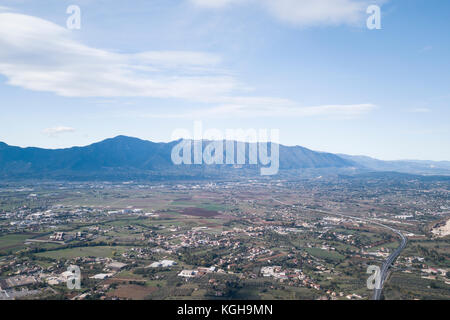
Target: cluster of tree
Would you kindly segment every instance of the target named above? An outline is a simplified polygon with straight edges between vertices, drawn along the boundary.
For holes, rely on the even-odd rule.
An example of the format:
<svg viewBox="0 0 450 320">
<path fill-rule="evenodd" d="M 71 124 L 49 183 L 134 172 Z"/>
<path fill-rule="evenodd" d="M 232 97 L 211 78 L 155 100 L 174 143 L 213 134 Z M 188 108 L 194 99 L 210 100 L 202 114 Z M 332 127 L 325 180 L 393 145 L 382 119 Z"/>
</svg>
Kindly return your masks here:
<svg viewBox="0 0 450 320">
<path fill-rule="evenodd" d="M 420 245 L 418 245 L 417 248 L 417 250 L 421 256 L 425 257 L 428 260 L 430 260 L 434 262 L 445 262 L 445 256 L 441 254 L 440 255 L 437 251 L 433 249 L 429 249 Z"/>
<path fill-rule="evenodd" d="M 198 266 L 210 266 L 216 263 L 218 258 L 220 257 L 218 253 L 214 251 L 209 251 L 202 253 L 194 254 L 189 251 L 189 250 L 185 250 L 181 252 L 179 256 L 181 261 L 185 262 L 186 264 Z"/>
</svg>

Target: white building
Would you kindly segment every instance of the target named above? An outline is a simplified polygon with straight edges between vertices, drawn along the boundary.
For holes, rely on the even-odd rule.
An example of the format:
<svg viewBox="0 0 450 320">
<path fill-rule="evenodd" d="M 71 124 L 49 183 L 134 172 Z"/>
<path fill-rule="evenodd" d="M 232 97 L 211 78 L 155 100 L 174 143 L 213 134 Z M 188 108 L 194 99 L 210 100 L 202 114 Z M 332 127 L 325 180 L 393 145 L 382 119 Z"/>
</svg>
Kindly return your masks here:
<svg viewBox="0 0 450 320">
<path fill-rule="evenodd" d="M 175 261 L 169 260 L 160 260 L 162 261 L 155 262 L 149 265 L 149 267 L 153 268 L 164 267 L 169 267 L 173 266 L 177 264 Z"/>
<path fill-rule="evenodd" d="M 111 273 L 102 273 L 100 274 L 95 275 L 91 277 L 90 278 L 90 279 L 103 280 L 107 278 L 109 278 L 113 276 L 115 274 Z"/>
<path fill-rule="evenodd" d="M 196 276 L 197 275 L 197 271 L 195 270 L 183 270 L 177 275 L 180 277 L 188 278 L 192 278 Z"/>
</svg>

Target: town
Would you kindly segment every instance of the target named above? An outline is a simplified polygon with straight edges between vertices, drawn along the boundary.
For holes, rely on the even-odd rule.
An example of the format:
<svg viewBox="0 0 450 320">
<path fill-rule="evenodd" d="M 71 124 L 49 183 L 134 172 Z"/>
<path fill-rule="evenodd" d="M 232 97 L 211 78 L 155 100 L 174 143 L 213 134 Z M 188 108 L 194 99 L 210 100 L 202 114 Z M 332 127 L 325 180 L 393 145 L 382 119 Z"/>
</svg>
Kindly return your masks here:
<svg viewBox="0 0 450 320">
<path fill-rule="evenodd" d="M 407 189 L 400 179 L 394 183 L 375 179 L 363 189 L 357 180 L 315 178 L 302 181 L 279 180 L 223 181 L 156 184 L 124 183 L 69 183 L 28 186 L 2 186 L 0 193 L 1 214 L 0 261 L 0 299 L 206 299 L 210 298 L 259 299 L 370 299 L 372 293 L 366 286 L 368 265 L 380 265 L 400 243 L 396 234 L 382 228 L 380 223 L 400 229 L 409 238 L 409 244 L 397 261 L 386 285 L 384 295 L 388 298 L 402 298 L 449 297 L 449 233 L 445 223 L 450 215 L 450 203 L 445 181 L 409 181 Z M 68 290 L 67 283 L 74 275 L 67 269 L 76 265 L 81 271 L 80 290 Z M 347 192 L 336 190 L 337 184 Z"/>
</svg>

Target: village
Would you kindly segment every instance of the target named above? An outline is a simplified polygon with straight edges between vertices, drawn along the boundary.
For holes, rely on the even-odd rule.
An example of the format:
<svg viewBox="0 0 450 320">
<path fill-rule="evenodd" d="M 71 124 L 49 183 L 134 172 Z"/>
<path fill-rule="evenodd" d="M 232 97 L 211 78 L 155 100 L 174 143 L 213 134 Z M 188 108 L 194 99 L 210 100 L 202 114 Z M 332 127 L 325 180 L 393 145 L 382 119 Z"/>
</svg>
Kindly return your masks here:
<svg viewBox="0 0 450 320">
<path fill-rule="evenodd" d="M 437 222 L 448 210 L 448 200 L 430 202 L 418 199 L 404 205 L 403 209 L 393 216 L 387 212 L 388 198 L 382 203 L 360 202 L 356 208 L 368 211 L 363 220 L 333 213 L 345 211 L 354 212 L 348 203 L 337 202 L 331 190 L 325 197 L 314 181 L 307 193 L 299 189 L 298 198 L 277 199 L 277 193 L 291 187 L 287 181 L 253 181 L 252 195 L 237 201 L 247 188 L 240 182 L 195 184 L 145 185 L 129 183 L 119 185 L 101 184 L 101 191 L 91 192 L 92 188 L 85 185 L 67 186 L 49 191 L 20 188 L 23 197 L 17 208 L 1 214 L 0 299 L 31 299 L 35 297 L 56 297 L 74 299 L 158 299 L 171 296 L 200 298 L 239 295 L 239 291 L 259 292 L 259 296 L 314 299 L 368 299 L 372 293 L 366 288 L 366 268 L 370 265 L 380 265 L 399 244 L 396 235 L 376 225 L 382 223 L 401 228 L 416 245 L 395 263 L 395 277 L 414 277 L 431 282 L 426 286 L 436 290 L 449 285 L 449 271 L 444 259 L 427 246 L 427 239 L 434 238 L 444 247 L 445 240 L 432 231 Z M 72 265 L 81 268 L 81 290 L 70 290 L 67 286 L 75 277 L 69 270 Z M 50 200 L 61 192 L 74 199 L 70 204 Z M 304 195 L 316 193 L 322 198 L 322 206 L 318 207 L 313 197 Z M 272 190 L 271 197 L 264 196 L 268 188 Z M 423 226 L 431 226 L 427 234 L 423 232 Z M 370 209 L 376 205 L 381 206 L 381 210 Z"/>
</svg>

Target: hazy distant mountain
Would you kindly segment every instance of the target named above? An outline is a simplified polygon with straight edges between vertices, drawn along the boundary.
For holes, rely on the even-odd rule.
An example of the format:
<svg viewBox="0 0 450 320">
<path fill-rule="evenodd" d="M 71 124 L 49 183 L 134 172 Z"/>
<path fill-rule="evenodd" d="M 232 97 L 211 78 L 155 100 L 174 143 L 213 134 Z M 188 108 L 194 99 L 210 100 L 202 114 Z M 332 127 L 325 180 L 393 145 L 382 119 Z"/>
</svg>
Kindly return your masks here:
<svg viewBox="0 0 450 320">
<path fill-rule="evenodd" d="M 450 175 L 450 161 L 442 161 L 438 162 L 434 161 L 405 160 L 395 161 L 384 161 L 365 156 L 355 156 L 339 154 L 340 157 L 347 160 L 352 161 L 361 167 L 377 171 L 391 171 L 405 173 L 418 174 Z"/>
<path fill-rule="evenodd" d="M 201 175 L 204 171 L 211 172 L 221 166 L 216 166 L 205 168 L 205 165 L 199 166 L 174 166 L 171 159 L 171 150 L 179 141 L 167 143 L 156 143 L 135 138 L 122 136 L 114 137 L 88 146 L 54 150 L 38 148 L 23 148 L 11 146 L 0 142 L 0 177 L 14 179 L 24 178 L 97 179 L 124 179 L 159 176 L 159 177 L 179 175 L 194 176 Z M 280 145 L 280 169 L 327 168 L 334 167 L 339 168 L 353 166 L 353 163 L 333 154 L 317 152 L 301 147 L 288 147 Z"/>
</svg>

